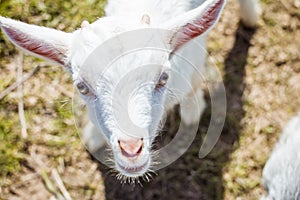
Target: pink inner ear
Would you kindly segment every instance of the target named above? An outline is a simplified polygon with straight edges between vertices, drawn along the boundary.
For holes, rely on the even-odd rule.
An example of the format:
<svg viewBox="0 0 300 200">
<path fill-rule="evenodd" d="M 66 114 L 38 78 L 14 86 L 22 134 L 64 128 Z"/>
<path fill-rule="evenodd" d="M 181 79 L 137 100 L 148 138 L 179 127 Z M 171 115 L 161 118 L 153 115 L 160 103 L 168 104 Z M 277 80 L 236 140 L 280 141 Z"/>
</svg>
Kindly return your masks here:
<svg viewBox="0 0 300 200">
<path fill-rule="evenodd" d="M 224 0 L 220 0 L 211 6 L 195 19 L 193 21 L 189 22 L 178 30 L 174 35 L 171 40 L 171 45 L 174 41 L 173 48 L 174 48 L 173 52 L 175 51 L 183 45 L 194 38 L 201 35 L 211 27 L 212 27 L 218 18 L 220 12 L 223 4 L 224 4 Z"/>
<path fill-rule="evenodd" d="M 50 44 L 40 41 L 39 40 L 30 38 L 31 37 L 27 35 L 22 33 L 23 32 L 18 31 L 13 28 L 5 26 L 2 26 L 3 30 L 12 41 L 18 46 L 28 51 L 43 57 L 49 59 L 62 65 L 63 65 L 67 64 L 63 61 L 66 60 L 65 53 L 62 49 L 59 49 Z"/>
</svg>

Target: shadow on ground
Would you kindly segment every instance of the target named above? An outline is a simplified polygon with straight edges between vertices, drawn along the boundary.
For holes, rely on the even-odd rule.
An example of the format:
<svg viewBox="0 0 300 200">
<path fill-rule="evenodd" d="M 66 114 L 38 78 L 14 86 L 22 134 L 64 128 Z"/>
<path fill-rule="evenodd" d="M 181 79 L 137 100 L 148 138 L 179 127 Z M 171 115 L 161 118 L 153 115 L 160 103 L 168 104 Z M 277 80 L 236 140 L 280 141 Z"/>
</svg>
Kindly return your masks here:
<svg viewBox="0 0 300 200">
<path fill-rule="evenodd" d="M 102 172 L 104 179 L 106 191 L 106 198 L 109 200 L 114 199 L 118 200 L 135 199 L 173 199 L 206 200 L 223 199 L 223 182 L 222 172 L 227 162 L 229 161 L 231 153 L 238 147 L 239 134 L 242 127 L 240 125 L 245 113 L 243 109 L 243 102 L 242 98 L 245 86 L 244 84 L 245 68 L 247 61 L 248 52 L 250 45 L 250 41 L 256 31 L 246 29 L 240 25 L 236 33 L 234 46 L 227 56 L 224 70 L 225 72 L 224 81 L 226 89 L 228 107 L 225 125 L 219 141 L 211 153 L 204 159 L 198 159 L 199 149 L 202 143 L 203 134 L 206 133 L 209 124 L 210 116 L 210 106 L 209 104 L 201 120 L 197 136 L 188 151 L 178 160 L 169 166 L 158 171 L 156 176 L 148 183 L 143 182 L 143 186 L 137 185 L 133 186 L 129 185 L 122 185 L 109 172 L 109 170 L 100 164 L 99 167 Z M 175 134 L 174 125 L 179 119 L 178 113 L 174 113 L 168 120 L 165 128 L 169 131 L 163 134 L 159 142 L 169 141 Z M 209 102 L 209 97 L 206 101 Z"/>
</svg>

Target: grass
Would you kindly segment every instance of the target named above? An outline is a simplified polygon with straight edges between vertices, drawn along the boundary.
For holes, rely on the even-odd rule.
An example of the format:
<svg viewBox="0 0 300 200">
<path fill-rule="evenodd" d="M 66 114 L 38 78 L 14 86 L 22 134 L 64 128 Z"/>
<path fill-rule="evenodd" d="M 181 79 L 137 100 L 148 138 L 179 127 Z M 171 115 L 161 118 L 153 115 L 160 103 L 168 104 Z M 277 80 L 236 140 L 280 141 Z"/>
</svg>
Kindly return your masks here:
<svg viewBox="0 0 300 200">
<path fill-rule="evenodd" d="M 70 167 L 74 169 L 73 162 L 80 163 L 77 159 L 86 160 L 88 156 L 84 151 L 75 128 L 72 110 L 72 83 L 70 75 L 66 73 L 59 67 L 47 66 L 39 71 L 36 75 L 24 84 L 24 101 L 25 113 L 28 129 L 29 136 L 26 140 L 21 138 L 19 117 L 18 116 L 16 90 L 0 101 L 0 188 L 1 191 L 0 198 L 11 199 L 4 194 L 9 194 L 9 187 L 22 181 L 22 174 L 28 174 L 32 170 L 39 174 L 38 165 L 33 161 L 31 156 L 40 153 L 47 157 L 35 159 L 41 159 L 47 166 L 41 166 L 44 173 L 50 173 L 52 168 L 61 167 L 61 173 L 66 173 L 73 177 L 80 176 L 70 171 Z M 41 25 L 58 29 L 69 32 L 77 29 L 83 20 L 94 21 L 104 13 L 103 8 L 106 0 L 95 0 L 81 1 L 73 0 L 69 1 L 57 0 L 51 1 L 29 0 L 0 0 L 0 15 L 23 21 L 29 23 Z M 15 64 L 17 50 L 0 32 L 0 59 L 1 77 L 5 77 L 0 79 L 0 92 L 16 81 L 16 68 Z M 86 181 L 79 186 L 78 183 L 73 184 L 75 194 L 79 199 L 90 198 L 97 196 L 103 198 L 101 187 L 101 176 L 92 176 L 99 181 L 100 186 L 94 187 L 95 183 Z M 24 75 L 32 70 L 33 66 L 39 64 L 42 60 L 26 56 L 24 62 Z M 42 175 L 39 180 L 32 180 L 26 183 L 37 188 L 43 186 Z M 26 191 L 29 186 L 24 186 L 14 192 L 20 194 L 22 190 Z M 51 193 L 41 190 L 45 194 L 44 198 L 50 197 Z M 90 167 L 94 164 L 91 161 L 84 164 Z M 91 176 L 88 172 L 86 176 Z M 91 189 L 88 184 L 92 185 Z M 37 198 L 33 196 L 31 199 Z"/>
<path fill-rule="evenodd" d="M 13 174 L 15 172 L 19 169 L 20 169 L 20 162 L 24 156 L 22 152 L 22 151 L 24 147 L 24 143 L 16 130 L 20 128 L 20 127 L 17 116 L 15 116 L 11 114 L 7 114 L 5 117 L 8 117 L 12 119 L 10 120 L 3 120 L 5 119 L 2 113 L 1 112 L 0 117 L 0 142 L 1 140 L 0 147 L 0 177 L 2 177 Z M 1 180 L 3 179 L 0 179 L 0 185 L 4 184 Z"/>
<path fill-rule="evenodd" d="M 0 15 L 23 21 L 29 23 L 37 24 L 45 26 L 50 27 L 69 32 L 74 30 L 79 27 L 84 18 L 86 21 L 94 21 L 98 18 L 104 14 L 103 8 L 107 0 L 96 0 L 80 1 L 72 0 L 68 1 L 58 0 L 51 1 L 31 0 L 0 0 Z M 1 39 L 0 56 L 8 55 L 12 55 L 16 51 L 14 47 L 8 42 L 4 42 L 3 37 Z"/>
</svg>

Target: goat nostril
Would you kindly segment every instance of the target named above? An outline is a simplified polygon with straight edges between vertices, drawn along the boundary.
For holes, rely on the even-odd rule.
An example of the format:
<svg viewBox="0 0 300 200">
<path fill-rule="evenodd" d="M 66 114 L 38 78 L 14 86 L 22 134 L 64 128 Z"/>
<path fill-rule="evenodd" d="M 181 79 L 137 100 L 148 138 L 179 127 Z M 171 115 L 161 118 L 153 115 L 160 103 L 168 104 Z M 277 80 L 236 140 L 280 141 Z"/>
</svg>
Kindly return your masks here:
<svg viewBox="0 0 300 200">
<path fill-rule="evenodd" d="M 142 152 L 143 145 L 142 147 L 142 144 L 136 153 L 139 154 Z"/>
<path fill-rule="evenodd" d="M 126 157 L 131 158 L 138 156 L 142 151 L 143 147 L 143 139 L 138 139 L 140 140 L 121 141 L 119 139 L 118 143 L 121 150 L 122 155 Z"/>
</svg>

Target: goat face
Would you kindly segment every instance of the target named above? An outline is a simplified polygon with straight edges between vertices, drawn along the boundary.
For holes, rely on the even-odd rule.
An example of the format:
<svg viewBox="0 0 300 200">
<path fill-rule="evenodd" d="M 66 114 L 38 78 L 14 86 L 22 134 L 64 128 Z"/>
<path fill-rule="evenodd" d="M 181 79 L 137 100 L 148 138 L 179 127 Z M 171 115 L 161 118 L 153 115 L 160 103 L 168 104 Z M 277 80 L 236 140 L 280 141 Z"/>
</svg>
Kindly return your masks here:
<svg viewBox="0 0 300 200">
<path fill-rule="evenodd" d="M 82 97 L 86 101 L 91 120 L 97 128 L 103 132 L 113 151 L 116 169 L 126 176 L 135 177 L 142 175 L 148 170 L 151 163 L 150 150 L 152 142 L 164 112 L 164 107 L 168 83 L 172 77 L 170 70 L 172 66 L 171 61 L 172 55 L 185 44 L 194 38 L 208 31 L 216 23 L 226 0 L 208 0 L 199 7 L 162 24 L 150 25 L 150 17 L 144 16 L 142 20 L 138 19 L 111 17 L 102 18 L 91 24 L 84 22 L 82 28 L 72 33 L 67 33 L 43 27 L 27 24 L 6 18 L 0 17 L 0 24 L 3 31 L 15 45 L 28 52 L 66 67 L 72 74 L 74 81 Z M 169 30 L 167 34 L 161 34 L 153 40 L 158 44 L 164 46 L 168 51 L 161 52 L 144 49 L 127 55 L 123 55 L 114 62 L 110 59 L 112 54 L 121 50 L 129 42 L 125 39 L 114 45 L 107 45 L 111 49 L 103 48 L 99 49 L 96 47 L 104 45 L 105 41 L 119 41 L 119 34 L 131 30 L 146 29 L 141 38 L 148 38 L 146 25 L 158 29 Z"/>
<path fill-rule="evenodd" d="M 152 142 L 158 130 L 159 124 L 164 112 L 164 102 L 168 89 L 168 84 L 171 79 L 170 63 L 167 61 L 167 53 L 153 52 L 150 50 L 140 50 L 126 55 L 121 56 L 105 69 L 98 68 L 100 62 L 96 62 L 91 55 L 85 64 L 86 65 L 80 73 L 80 81 L 76 83 L 80 91 L 82 88 L 82 96 L 86 102 L 92 122 L 103 132 L 112 150 L 116 169 L 128 177 L 135 177 L 144 174 L 148 169 L 151 163 L 151 158 L 150 151 Z M 95 55 L 99 56 L 96 49 Z M 91 75 L 90 71 L 94 71 Z M 87 90 L 92 92 L 86 92 Z M 154 65 L 155 60 L 157 61 Z"/>
</svg>

